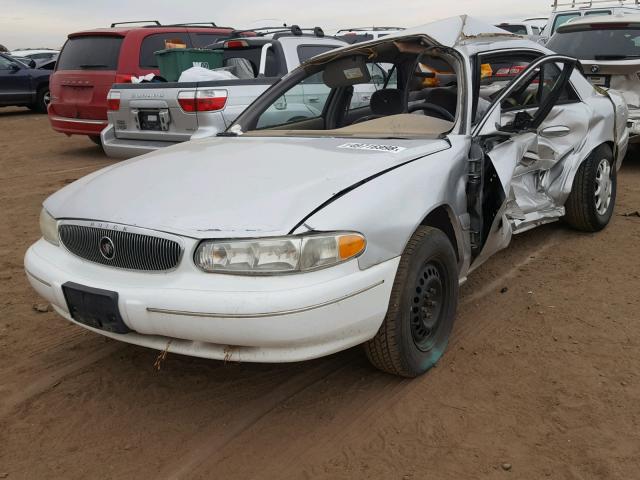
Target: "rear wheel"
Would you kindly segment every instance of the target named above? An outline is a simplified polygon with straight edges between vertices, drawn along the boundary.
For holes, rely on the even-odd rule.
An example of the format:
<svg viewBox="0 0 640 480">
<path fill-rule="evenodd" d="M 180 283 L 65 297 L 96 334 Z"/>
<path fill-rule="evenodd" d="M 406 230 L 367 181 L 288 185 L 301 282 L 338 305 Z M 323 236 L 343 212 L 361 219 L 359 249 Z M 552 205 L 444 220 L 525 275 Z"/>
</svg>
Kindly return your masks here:
<svg viewBox="0 0 640 480">
<path fill-rule="evenodd" d="M 616 200 L 617 186 L 617 178 L 613 156 L 611 149 L 608 145 L 602 145 L 596 149 L 580 167 L 576 175 L 571 193 L 565 205 L 566 209 L 565 221 L 574 228 L 587 232 L 598 232 L 607 226 L 612 216 Z"/>
<path fill-rule="evenodd" d="M 427 371 L 437 363 L 446 348 L 454 321 L 458 295 L 458 273 L 455 253 L 447 236 L 440 230 L 429 227 L 419 227 L 410 240 L 401 258 L 392 290 L 388 312 L 376 336 L 364 345 L 367 356 L 373 365 L 385 372 L 406 377 L 415 377 Z"/>
</svg>

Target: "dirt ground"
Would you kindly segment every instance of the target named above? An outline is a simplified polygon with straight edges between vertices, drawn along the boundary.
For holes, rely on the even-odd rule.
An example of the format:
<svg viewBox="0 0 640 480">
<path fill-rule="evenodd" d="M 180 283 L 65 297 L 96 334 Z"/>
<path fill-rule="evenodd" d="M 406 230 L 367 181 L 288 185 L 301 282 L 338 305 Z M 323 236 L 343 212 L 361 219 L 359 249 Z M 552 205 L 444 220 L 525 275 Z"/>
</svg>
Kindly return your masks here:
<svg viewBox="0 0 640 480">
<path fill-rule="evenodd" d="M 608 229 L 598 235 L 579 234 L 558 223 L 518 236 L 511 247 L 474 273 L 462 288 L 460 308 L 450 347 L 438 366 L 424 377 L 409 381 L 382 374 L 370 367 L 359 348 L 307 363 L 284 365 L 233 364 L 169 355 L 159 373 L 152 368 L 158 352 L 106 339 L 70 324 L 53 313 L 33 310 L 42 301 L 27 284 L 22 263 L 26 248 L 39 237 L 38 216 L 43 199 L 66 184 L 111 162 L 87 139 L 53 133 L 45 116 L 18 109 L 2 109 L 0 117 L 0 478 L 17 479 L 167 479 L 291 479 L 632 479 L 640 476 L 640 217 L 621 215 L 640 210 L 640 159 L 630 155 L 619 175 L 619 199 L 615 217 Z"/>
</svg>

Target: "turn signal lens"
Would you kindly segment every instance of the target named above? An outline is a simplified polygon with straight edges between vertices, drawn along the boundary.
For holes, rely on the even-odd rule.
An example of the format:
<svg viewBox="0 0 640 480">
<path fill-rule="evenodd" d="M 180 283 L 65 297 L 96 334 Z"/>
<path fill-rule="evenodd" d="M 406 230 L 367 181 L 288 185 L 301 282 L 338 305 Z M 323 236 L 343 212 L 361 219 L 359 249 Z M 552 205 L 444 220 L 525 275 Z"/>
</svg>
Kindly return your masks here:
<svg viewBox="0 0 640 480">
<path fill-rule="evenodd" d="M 345 260 L 353 257 L 359 254 L 364 250 L 366 246 L 366 242 L 363 236 L 359 235 L 346 235 L 338 237 L 338 243 L 339 255 L 341 260 Z"/>
</svg>

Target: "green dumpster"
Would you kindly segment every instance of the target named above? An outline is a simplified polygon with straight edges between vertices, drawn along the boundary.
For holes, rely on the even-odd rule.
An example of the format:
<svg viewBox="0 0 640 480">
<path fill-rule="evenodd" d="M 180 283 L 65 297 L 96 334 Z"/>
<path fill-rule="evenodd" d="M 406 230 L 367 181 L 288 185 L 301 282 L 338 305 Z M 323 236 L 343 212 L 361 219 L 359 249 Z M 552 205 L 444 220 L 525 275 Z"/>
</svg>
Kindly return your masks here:
<svg viewBox="0 0 640 480">
<path fill-rule="evenodd" d="M 178 80 L 182 72 L 195 66 L 211 69 L 219 68 L 223 66 L 223 49 L 218 49 L 214 50 L 210 49 L 188 48 L 175 48 L 162 50 L 155 52 L 159 67 L 160 75 L 170 82 L 174 82 Z"/>
</svg>

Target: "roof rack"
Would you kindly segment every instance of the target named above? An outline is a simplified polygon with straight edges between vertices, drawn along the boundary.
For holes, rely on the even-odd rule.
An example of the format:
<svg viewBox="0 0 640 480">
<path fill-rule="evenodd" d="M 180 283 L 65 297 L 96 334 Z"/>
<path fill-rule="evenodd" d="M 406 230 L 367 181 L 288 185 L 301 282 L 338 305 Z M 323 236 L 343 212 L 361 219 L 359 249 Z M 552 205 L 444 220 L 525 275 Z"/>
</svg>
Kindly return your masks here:
<svg viewBox="0 0 640 480">
<path fill-rule="evenodd" d="M 121 25 L 142 24 L 149 24 L 147 25 L 141 25 L 142 28 L 169 27 L 191 27 L 189 26 L 197 27 L 199 26 L 205 28 L 219 28 L 233 30 L 233 27 L 222 27 L 218 26 L 215 22 L 188 22 L 184 23 L 162 24 L 156 20 L 141 20 L 143 21 L 138 21 L 116 22 L 111 24 L 111 28 L 113 28 Z"/>
<path fill-rule="evenodd" d="M 189 22 L 185 23 L 181 23 L 162 25 L 163 26 L 173 27 L 186 26 L 206 26 L 217 27 L 217 25 L 213 22 Z"/>
<path fill-rule="evenodd" d="M 640 6 L 640 0 L 579 0 L 581 1 L 573 0 L 565 2 L 561 2 L 558 0 L 554 0 L 554 2 L 552 5 L 554 13 L 560 7 L 570 7 L 571 9 L 580 8 L 586 9 L 594 6 L 605 6 L 602 4 L 607 4 L 607 6 L 629 6 L 631 5 Z"/>
<path fill-rule="evenodd" d="M 161 26 L 160 22 L 156 20 L 143 20 L 139 21 L 134 21 L 120 22 L 116 22 L 111 24 L 110 27 L 113 28 L 120 25 L 136 24 L 141 23 L 151 23 L 155 25 L 156 26 Z"/>
<path fill-rule="evenodd" d="M 376 31 L 399 30 L 404 30 L 407 28 L 403 27 L 357 27 L 355 28 L 350 28 L 338 30 L 338 32 L 336 33 L 355 31 Z"/>
<path fill-rule="evenodd" d="M 302 28 L 297 25 L 291 25 L 289 28 L 285 23 L 283 26 L 271 27 L 262 27 L 244 30 L 234 30 L 230 35 L 238 36 L 244 33 L 255 32 L 257 36 L 274 35 L 280 34 L 280 36 L 287 35 L 302 36 L 306 30 L 313 32 L 313 35 L 317 37 L 325 37 L 324 30 L 320 27 L 308 28 Z"/>
</svg>

